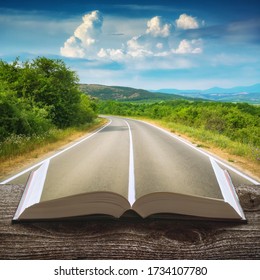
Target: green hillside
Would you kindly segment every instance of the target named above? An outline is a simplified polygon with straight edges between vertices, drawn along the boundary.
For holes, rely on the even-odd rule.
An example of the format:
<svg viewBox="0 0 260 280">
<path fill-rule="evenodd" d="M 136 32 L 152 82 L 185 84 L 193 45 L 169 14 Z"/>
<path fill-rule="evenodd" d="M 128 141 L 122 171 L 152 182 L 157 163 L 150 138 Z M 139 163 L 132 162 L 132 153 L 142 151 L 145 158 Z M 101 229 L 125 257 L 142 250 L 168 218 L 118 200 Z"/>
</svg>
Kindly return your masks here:
<svg viewBox="0 0 260 280">
<path fill-rule="evenodd" d="M 151 92 L 141 89 L 137 89 L 128 87 L 114 86 L 108 86 L 93 84 L 80 84 L 80 90 L 85 93 L 92 96 L 100 99 L 101 100 L 105 100 L 128 101 L 151 101 L 172 100 L 183 99 L 194 100 L 194 98 L 184 97 L 180 95 L 160 93 L 155 93 Z"/>
</svg>

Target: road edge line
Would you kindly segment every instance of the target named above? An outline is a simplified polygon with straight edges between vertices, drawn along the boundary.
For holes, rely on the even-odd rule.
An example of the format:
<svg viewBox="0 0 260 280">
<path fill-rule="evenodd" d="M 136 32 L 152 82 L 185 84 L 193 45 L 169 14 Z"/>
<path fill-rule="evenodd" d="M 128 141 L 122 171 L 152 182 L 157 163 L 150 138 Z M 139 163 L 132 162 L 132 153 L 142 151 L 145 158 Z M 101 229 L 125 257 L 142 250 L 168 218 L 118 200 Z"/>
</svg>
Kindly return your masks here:
<svg viewBox="0 0 260 280">
<path fill-rule="evenodd" d="M 191 143 L 184 139 L 162 128 L 150 123 L 146 122 L 146 121 L 131 119 L 132 120 L 144 123 L 153 127 L 161 131 L 179 141 L 185 144 L 204 155 L 208 157 L 210 157 L 214 158 L 214 160 L 225 167 L 229 169 L 238 175 L 249 181 L 255 185 L 259 185 L 260 183 L 258 181 L 243 173 L 237 169 L 231 166 L 220 160 L 213 155 L 203 150 L 201 150 L 191 144 Z"/>
<path fill-rule="evenodd" d="M 112 123 L 112 120 L 108 118 L 111 121 L 105 125 L 101 127 L 101 128 L 94 132 L 89 135 L 88 135 L 79 141 L 62 150 L 47 158 L 28 168 L 20 172 L 9 178 L 8 178 L 1 182 L 0 183 L 1 184 L 3 185 L 8 183 L 12 181 L 17 178 L 26 173 L 43 164 L 46 160 L 50 160 L 71 149 L 81 143 L 87 140 L 92 137 L 105 128 Z"/>
</svg>

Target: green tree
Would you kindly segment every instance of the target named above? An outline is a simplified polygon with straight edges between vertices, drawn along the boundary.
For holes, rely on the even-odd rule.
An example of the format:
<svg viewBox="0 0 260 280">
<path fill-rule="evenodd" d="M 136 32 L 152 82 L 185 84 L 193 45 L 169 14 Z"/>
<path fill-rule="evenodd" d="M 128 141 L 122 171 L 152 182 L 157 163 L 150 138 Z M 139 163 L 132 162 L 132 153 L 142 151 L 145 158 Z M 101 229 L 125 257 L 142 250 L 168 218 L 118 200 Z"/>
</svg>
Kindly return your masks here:
<svg viewBox="0 0 260 280">
<path fill-rule="evenodd" d="M 81 93 L 78 87 L 78 78 L 75 72 L 69 69 L 62 60 L 47 59 L 43 57 L 39 57 L 31 61 L 21 62 L 17 59 L 12 63 L 8 63 L 0 60 L 0 108 L 1 112 L 0 119 L 0 140 L 11 134 L 20 134 L 29 135 L 42 133 L 54 125 L 60 128 L 71 126 L 93 121 L 96 116 L 96 105 L 89 97 Z"/>
<path fill-rule="evenodd" d="M 52 125 L 51 121 L 48 117 L 48 112 L 44 108 L 40 108 L 35 106 L 33 107 L 23 99 L 18 99 L 16 92 L 15 92 L 2 85 L 0 87 L 0 109 L 1 113 L 0 120 L 0 141 L 2 141 L 7 137 L 13 134 L 22 134 L 26 135 L 39 134 L 43 133 L 51 127 Z"/>
<path fill-rule="evenodd" d="M 34 60 L 31 65 L 31 69 L 35 71 L 38 78 L 38 82 L 34 91 L 30 91 L 30 95 L 31 93 L 35 102 L 44 106 L 50 106 L 51 110 L 50 111 L 51 116 L 55 125 L 59 127 L 66 127 L 77 124 L 77 111 L 80 101 L 80 95 L 81 93 L 78 88 L 78 78 L 75 72 L 66 67 L 65 63 L 61 60 L 53 60 L 41 57 Z"/>
<path fill-rule="evenodd" d="M 27 61 L 23 63 L 18 61 L 18 58 L 11 64 L 1 61 L 0 64 L 0 81 L 6 81 L 10 89 L 15 91 L 17 93 L 17 97 L 24 102 L 30 104 L 34 108 L 40 108 L 48 112 L 47 118 L 52 120 L 55 125 L 60 128 L 77 125 L 80 120 L 92 121 L 95 116 L 94 107 L 90 102 L 86 102 L 86 98 L 82 98 L 81 93 L 78 87 L 78 77 L 75 72 L 68 68 L 62 60 L 49 59 L 44 57 L 38 57 L 31 62 Z M 85 117 L 88 111 L 88 117 L 84 118 L 82 116 L 84 110 Z"/>
<path fill-rule="evenodd" d="M 86 95 L 82 93 L 80 96 L 80 101 L 78 109 L 77 120 L 77 121 L 79 124 L 83 124 L 87 122 L 89 123 L 90 122 L 96 117 L 96 112 L 97 108 L 96 104 L 92 101 L 90 100 L 89 96 Z"/>
</svg>

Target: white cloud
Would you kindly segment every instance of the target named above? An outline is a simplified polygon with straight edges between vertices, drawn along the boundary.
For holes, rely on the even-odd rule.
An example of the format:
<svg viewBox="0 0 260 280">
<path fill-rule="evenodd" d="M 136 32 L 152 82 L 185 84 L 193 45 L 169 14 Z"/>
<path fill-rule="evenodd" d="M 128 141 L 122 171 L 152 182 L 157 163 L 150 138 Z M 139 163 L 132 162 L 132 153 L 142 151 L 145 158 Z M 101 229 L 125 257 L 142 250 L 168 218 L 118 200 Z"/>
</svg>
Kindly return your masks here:
<svg viewBox="0 0 260 280">
<path fill-rule="evenodd" d="M 158 44 L 150 35 L 146 34 L 138 36 L 135 36 L 127 41 L 126 45 L 124 44 L 123 43 L 122 48 L 118 49 L 108 48 L 109 49 L 101 48 L 97 55 L 100 58 L 111 59 L 117 61 L 128 61 L 129 59 L 142 58 L 154 56 L 153 48 L 157 48 L 158 49 Z M 162 43 L 160 46 L 163 47 Z"/>
<path fill-rule="evenodd" d="M 185 39 L 181 41 L 177 49 L 173 50 L 173 53 L 178 54 L 197 54 L 202 53 L 202 40 L 200 39 L 195 40 L 195 39 L 190 41 Z"/>
<path fill-rule="evenodd" d="M 119 61 L 124 59 L 125 58 L 125 54 L 123 50 L 121 49 L 107 49 L 101 48 L 99 52 L 97 54 L 98 57 L 101 58 L 106 58 L 104 59 L 110 58 L 114 60 L 118 60 Z"/>
<path fill-rule="evenodd" d="M 164 25 L 162 18 L 158 16 L 157 16 L 155 17 L 154 17 L 150 20 L 147 23 L 147 27 L 148 27 L 146 31 L 147 34 L 150 34 L 155 37 L 168 37 L 170 34 L 171 25 L 166 23 Z"/>
<path fill-rule="evenodd" d="M 83 19 L 83 23 L 79 26 L 77 28 L 74 33 L 74 36 L 80 40 L 81 40 L 83 46 L 87 47 L 95 43 L 96 41 L 96 37 L 101 33 L 101 29 L 103 21 L 101 14 L 97 11 L 94 11 L 89 14 L 84 15 L 82 19 Z"/>
<path fill-rule="evenodd" d="M 64 44 L 64 48 L 63 46 L 60 50 L 61 54 L 62 55 L 66 57 L 80 58 L 84 58 L 85 57 L 85 53 L 83 48 L 78 44 L 75 37 L 73 36 L 71 36 Z"/>
<path fill-rule="evenodd" d="M 166 22 L 162 17 L 156 16 L 147 21 L 142 27 L 135 31 L 138 35 L 131 36 L 129 33 L 127 37 L 124 33 L 121 33 L 120 22 L 125 23 L 126 18 L 117 18 L 114 22 L 118 26 L 112 26 L 110 20 L 107 26 L 106 20 L 103 27 L 103 19 L 101 15 L 97 10 L 83 16 L 83 21 L 79 26 L 75 28 L 74 33 L 64 44 L 60 51 L 63 56 L 69 57 L 94 59 L 105 62 L 114 61 L 125 64 L 125 68 L 129 64 L 137 66 L 140 63 L 154 66 L 153 61 L 156 61 L 156 65 L 163 68 L 168 67 L 172 68 L 181 66 L 185 68 L 192 66 L 185 60 L 177 60 L 177 56 L 184 54 L 198 54 L 202 52 L 202 40 L 191 40 L 181 39 L 176 36 L 172 29 L 172 25 Z M 184 14 L 178 19 L 182 21 L 185 17 L 186 22 L 185 28 L 190 28 L 195 27 L 195 19 Z M 120 36 L 115 37 L 116 34 L 120 34 Z M 146 67 L 144 64 L 140 67 Z M 143 28 L 143 32 L 139 30 Z M 179 21 L 179 26 L 181 26 Z"/>
<path fill-rule="evenodd" d="M 189 29 L 195 29 L 199 28 L 199 24 L 196 18 L 188 15 L 187 14 L 183 14 L 175 21 L 176 23 L 177 28 L 186 30 Z"/>
<path fill-rule="evenodd" d="M 127 52 L 128 56 L 135 58 L 141 57 L 152 56 L 153 54 L 152 50 L 151 49 L 151 45 L 146 35 L 142 35 L 140 36 L 136 36 L 127 42 Z"/>
<path fill-rule="evenodd" d="M 96 43 L 98 39 L 97 39 L 101 33 L 102 23 L 103 25 L 103 19 L 99 11 L 94 11 L 90 13 L 85 15 L 82 17 L 83 23 L 78 26 L 74 31 L 74 35 L 69 38 L 64 44 L 64 46 L 60 48 L 61 55 L 68 57 L 77 57 L 81 58 L 85 56 L 87 51 L 90 51 L 90 47 Z"/>
<path fill-rule="evenodd" d="M 109 49 L 101 48 L 98 54 L 98 58 L 103 58 L 115 60 L 124 60 L 128 61 L 132 59 L 140 58 L 164 56 L 171 54 L 170 49 L 168 45 L 168 38 L 170 35 L 170 31 L 171 25 L 164 23 L 161 17 L 154 17 L 147 21 L 147 28 L 145 32 L 140 35 L 134 36 L 125 43 L 127 44 L 122 44 L 122 47 L 120 49 L 110 48 Z"/>
<path fill-rule="evenodd" d="M 106 50 L 103 48 L 101 48 L 97 55 L 99 56 L 97 57 L 104 58 L 108 57 L 108 50 Z"/>
</svg>

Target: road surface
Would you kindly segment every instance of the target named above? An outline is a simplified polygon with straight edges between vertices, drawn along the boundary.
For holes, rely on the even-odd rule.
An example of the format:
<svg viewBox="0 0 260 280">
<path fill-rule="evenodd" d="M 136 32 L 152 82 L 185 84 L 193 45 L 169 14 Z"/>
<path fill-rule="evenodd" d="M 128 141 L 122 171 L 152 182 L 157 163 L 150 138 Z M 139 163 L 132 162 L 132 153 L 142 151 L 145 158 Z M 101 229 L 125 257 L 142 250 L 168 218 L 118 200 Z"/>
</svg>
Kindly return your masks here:
<svg viewBox="0 0 260 280">
<path fill-rule="evenodd" d="M 46 200 L 66 195 L 70 195 L 83 192 L 86 187 L 90 190 L 116 191 L 131 201 L 153 191 L 173 191 L 196 195 L 208 195 L 218 198 L 222 198 L 215 172 L 210 161 L 211 156 L 195 146 L 164 130 L 141 121 L 116 117 L 108 117 L 109 123 L 101 129 L 52 156 L 48 168 L 44 189 L 41 200 Z M 220 167 L 229 171 L 234 185 L 249 184 L 257 184 L 258 182 L 216 159 Z M 42 164 L 38 164 L 2 182 L 6 184 L 25 184 L 30 172 Z"/>
</svg>

